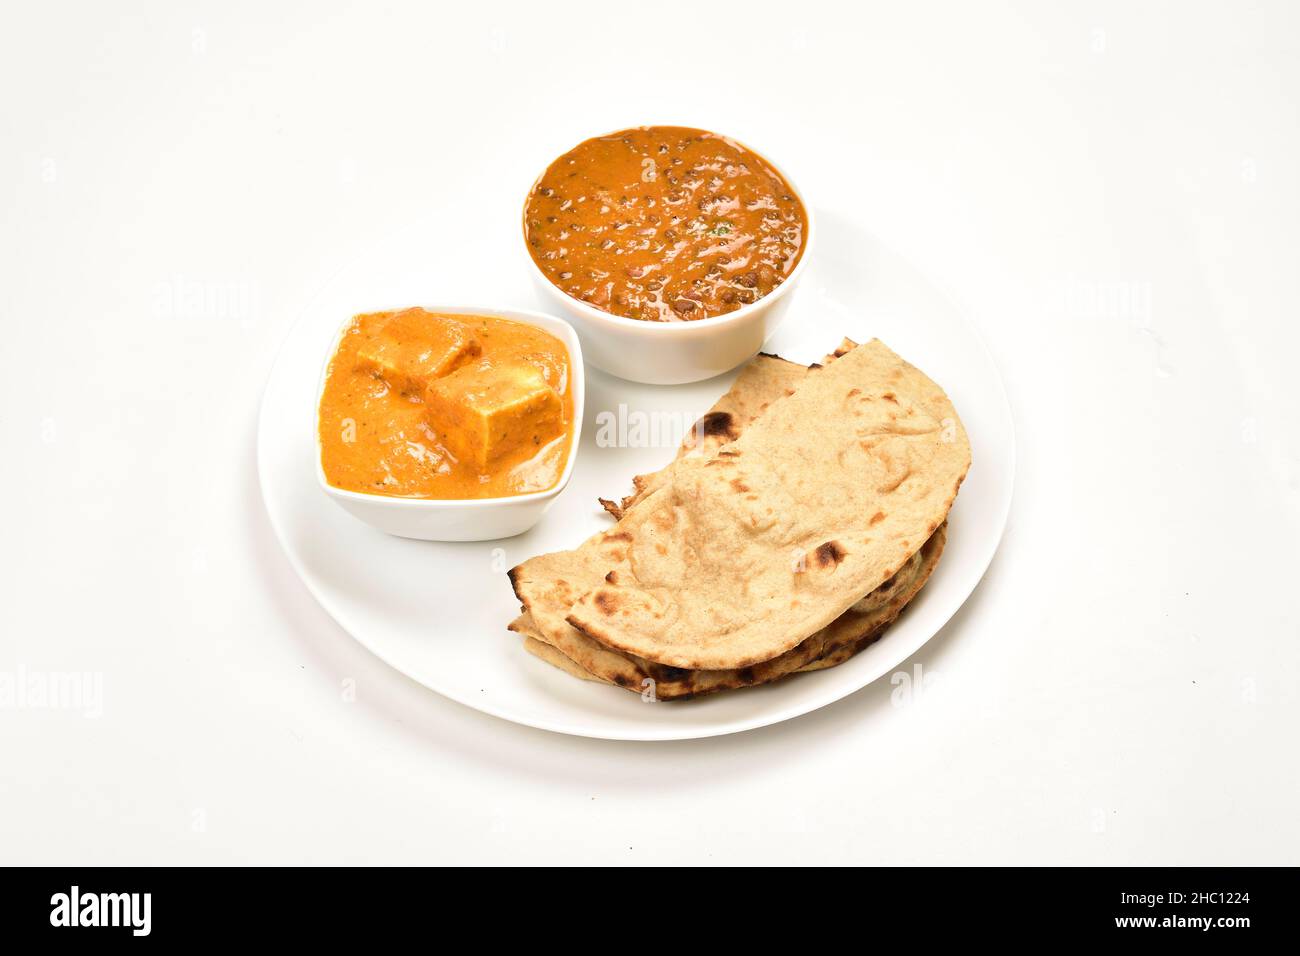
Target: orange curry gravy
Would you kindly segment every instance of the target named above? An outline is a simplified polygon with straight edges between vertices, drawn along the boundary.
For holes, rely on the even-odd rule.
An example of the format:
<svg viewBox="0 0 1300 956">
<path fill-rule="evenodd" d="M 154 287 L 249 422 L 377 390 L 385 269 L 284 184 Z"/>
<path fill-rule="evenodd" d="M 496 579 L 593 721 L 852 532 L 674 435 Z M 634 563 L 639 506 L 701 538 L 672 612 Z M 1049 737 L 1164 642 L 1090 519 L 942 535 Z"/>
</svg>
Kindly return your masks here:
<svg viewBox="0 0 1300 956">
<path fill-rule="evenodd" d="M 328 482 L 339 489 L 404 498 L 466 499 L 508 496 L 546 490 L 559 481 L 570 452 L 574 408 L 567 348 L 559 339 L 537 328 L 501 318 L 435 314 L 418 308 L 357 316 L 342 337 L 328 370 L 319 409 L 321 464 Z"/>
<path fill-rule="evenodd" d="M 802 253 L 807 231 L 807 213 L 787 182 L 758 155 L 730 139 L 701 130 L 679 127 L 642 127 L 588 140 L 555 161 L 532 188 L 524 212 L 524 230 L 531 256 L 551 282 L 569 295 L 619 316 L 654 321 L 695 320 L 729 313 L 771 292 L 791 274 Z"/>
</svg>

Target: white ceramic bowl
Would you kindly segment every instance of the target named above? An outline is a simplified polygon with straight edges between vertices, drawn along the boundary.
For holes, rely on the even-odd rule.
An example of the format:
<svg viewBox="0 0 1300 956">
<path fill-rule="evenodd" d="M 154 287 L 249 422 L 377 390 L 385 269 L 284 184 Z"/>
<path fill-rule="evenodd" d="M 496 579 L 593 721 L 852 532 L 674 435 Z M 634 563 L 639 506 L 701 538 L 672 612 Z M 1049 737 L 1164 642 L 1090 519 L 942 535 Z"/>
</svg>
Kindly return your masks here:
<svg viewBox="0 0 1300 956">
<path fill-rule="evenodd" d="M 558 483 L 545 491 L 500 498 L 457 500 L 407 499 L 342 490 L 329 484 L 322 468 L 317 413 L 330 361 L 353 317 L 348 317 L 333 340 L 323 363 L 312 420 L 317 480 L 326 494 L 352 515 L 382 531 L 401 537 L 441 541 L 478 541 L 510 537 L 523 533 L 535 525 L 569 482 L 577 455 L 584 412 L 585 381 L 582 348 L 572 326 L 560 319 L 532 311 L 478 307 L 424 306 L 429 312 L 444 314 L 499 317 L 539 328 L 563 342 L 569 352 L 570 388 L 573 395 L 573 431 L 568 457 Z"/>
<path fill-rule="evenodd" d="M 545 308 L 562 312 L 577 330 L 588 360 L 599 369 L 630 381 L 659 385 L 683 384 L 703 380 L 729 371 L 755 355 L 785 317 L 792 296 L 812 254 L 815 232 L 813 209 L 793 179 L 766 155 L 742 143 L 781 175 L 805 209 L 807 225 L 802 254 L 794 270 L 773 292 L 727 315 L 692 321 L 654 322 L 616 316 L 566 294 L 547 278 L 529 253 L 525 240 L 520 247 Z"/>
</svg>

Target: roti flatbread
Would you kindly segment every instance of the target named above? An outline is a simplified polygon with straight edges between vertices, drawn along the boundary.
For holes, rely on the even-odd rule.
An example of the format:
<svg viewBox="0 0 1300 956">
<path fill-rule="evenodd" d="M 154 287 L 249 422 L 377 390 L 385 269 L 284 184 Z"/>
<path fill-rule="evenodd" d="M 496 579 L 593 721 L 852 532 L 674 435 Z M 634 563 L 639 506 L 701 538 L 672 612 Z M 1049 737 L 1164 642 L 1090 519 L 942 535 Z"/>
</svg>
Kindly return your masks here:
<svg viewBox="0 0 1300 956">
<path fill-rule="evenodd" d="M 818 634 L 857 601 L 895 575 L 942 524 L 970 464 L 970 446 L 955 410 L 940 387 L 875 339 L 813 374 L 709 459 L 677 459 L 663 482 L 624 514 L 616 527 L 583 553 L 583 579 L 603 578 L 603 583 L 575 594 L 575 582 L 560 577 L 571 606 L 565 619 L 574 629 L 607 648 L 675 669 L 709 671 L 760 667 L 797 650 L 807 637 Z"/>
<path fill-rule="evenodd" d="M 821 655 L 798 668 L 796 672 L 814 671 L 839 665 L 878 639 L 923 586 L 938 563 L 946 541 L 946 523 L 908 563 L 915 573 L 903 571 L 884 586 L 863 599 L 834 621 L 819 638 Z M 643 692 L 655 678 L 628 658 L 610 661 L 623 677 L 622 681 L 592 673 L 557 648 L 546 643 L 544 635 L 537 629 L 529 612 L 524 612 L 508 627 L 523 636 L 526 650 L 572 676 L 626 687 Z M 656 685 L 656 696 L 662 699 L 673 699 L 725 688 L 724 684 L 742 686 L 737 675 L 712 674 L 706 677 L 691 675 L 695 685 L 683 694 L 684 682 L 679 680 L 661 689 Z"/>
</svg>

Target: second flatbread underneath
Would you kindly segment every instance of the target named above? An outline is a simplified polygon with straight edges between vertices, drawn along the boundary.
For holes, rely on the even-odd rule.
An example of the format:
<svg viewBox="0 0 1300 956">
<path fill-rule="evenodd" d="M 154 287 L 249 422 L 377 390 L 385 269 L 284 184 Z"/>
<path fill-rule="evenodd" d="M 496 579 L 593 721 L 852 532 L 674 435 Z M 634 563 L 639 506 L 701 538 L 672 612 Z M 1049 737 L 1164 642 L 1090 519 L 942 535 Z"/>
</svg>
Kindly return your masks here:
<svg viewBox="0 0 1300 956">
<path fill-rule="evenodd" d="M 879 638 L 926 582 L 939 561 L 946 542 L 946 522 L 931 536 L 912 561 L 884 586 L 868 595 L 808 641 L 821 652 L 799 666 L 779 673 L 770 670 L 767 679 L 755 667 L 752 681 L 741 681 L 738 671 L 688 672 L 660 685 L 651 675 L 658 666 L 609 651 L 597 656 L 587 656 L 589 649 L 580 644 L 568 645 L 610 676 L 598 675 L 550 644 L 526 611 L 508 627 L 523 636 L 525 650 L 575 677 L 617 685 L 641 693 L 653 682 L 658 699 L 680 699 L 722 689 L 768 682 L 790 673 L 825 669 L 842 663 Z"/>
<path fill-rule="evenodd" d="M 579 679 L 596 682 L 610 683 L 586 671 L 565 655 L 550 645 L 520 630 L 524 634 L 523 639 L 524 649 L 531 654 L 572 676 Z"/>
</svg>

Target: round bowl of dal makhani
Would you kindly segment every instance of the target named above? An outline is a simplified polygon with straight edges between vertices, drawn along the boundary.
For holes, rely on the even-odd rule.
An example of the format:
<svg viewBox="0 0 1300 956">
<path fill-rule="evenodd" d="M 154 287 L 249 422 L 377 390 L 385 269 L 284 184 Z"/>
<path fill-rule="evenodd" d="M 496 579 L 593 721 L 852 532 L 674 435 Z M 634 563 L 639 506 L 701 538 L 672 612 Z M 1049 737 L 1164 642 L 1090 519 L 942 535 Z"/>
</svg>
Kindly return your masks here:
<svg viewBox="0 0 1300 956">
<path fill-rule="evenodd" d="M 652 384 L 682 384 L 727 372 L 756 354 L 783 318 L 807 261 L 814 230 L 811 211 L 787 174 L 763 155 L 729 137 L 689 127 L 645 126 L 588 139 L 553 161 L 530 188 L 523 212 L 523 236 L 536 286 L 547 305 L 559 308 L 577 330 L 590 364 L 624 379 Z"/>
</svg>

